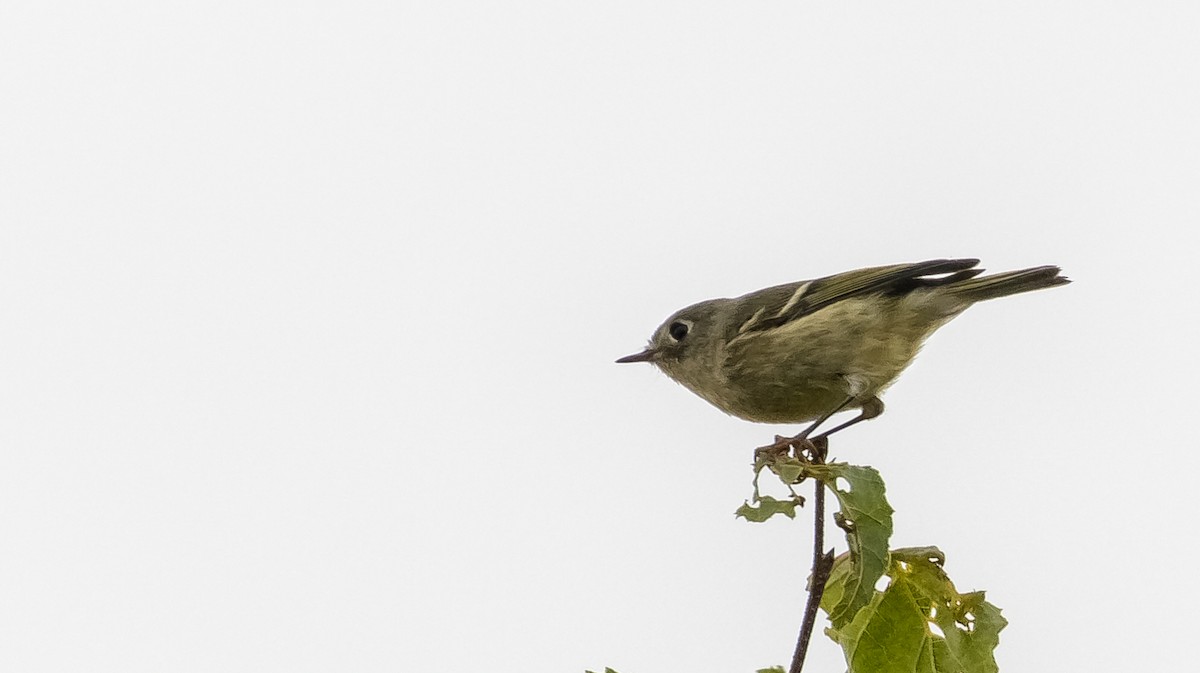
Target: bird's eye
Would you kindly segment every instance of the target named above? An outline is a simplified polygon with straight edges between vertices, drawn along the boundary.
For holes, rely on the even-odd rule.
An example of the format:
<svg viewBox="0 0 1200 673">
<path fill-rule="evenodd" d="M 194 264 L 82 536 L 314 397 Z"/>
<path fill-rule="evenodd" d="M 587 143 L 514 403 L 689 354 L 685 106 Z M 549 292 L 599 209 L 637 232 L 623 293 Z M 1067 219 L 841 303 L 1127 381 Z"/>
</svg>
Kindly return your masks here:
<svg viewBox="0 0 1200 673">
<path fill-rule="evenodd" d="M 669 328 L 668 332 L 672 339 L 676 341 L 681 341 L 688 334 L 689 326 L 685 323 L 676 321 L 672 323 Z"/>
</svg>

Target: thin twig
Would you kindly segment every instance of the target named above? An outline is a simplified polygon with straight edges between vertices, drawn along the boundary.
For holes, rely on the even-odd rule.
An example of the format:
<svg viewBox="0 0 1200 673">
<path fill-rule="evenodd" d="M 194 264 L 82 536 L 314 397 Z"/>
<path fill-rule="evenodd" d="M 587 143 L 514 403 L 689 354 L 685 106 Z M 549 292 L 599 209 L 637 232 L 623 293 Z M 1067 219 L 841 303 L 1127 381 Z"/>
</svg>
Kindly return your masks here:
<svg viewBox="0 0 1200 673">
<path fill-rule="evenodd" d="M 814 540 L 812 569 L 809 590 L 809 595 L 796 647 L 789 673 L 801 673 L 807 650 L 815 624 L 817 613 L 833 564 L 834 558 L 832 550 L 824 552 L 824 518 L 825 484 L 818 479 L 814 479 L 815 485 L 814 510 Z M 823 464 L 825 452 L 823 447 L 817 447 L 812 453 L 812 463 Z"/>
</svg>

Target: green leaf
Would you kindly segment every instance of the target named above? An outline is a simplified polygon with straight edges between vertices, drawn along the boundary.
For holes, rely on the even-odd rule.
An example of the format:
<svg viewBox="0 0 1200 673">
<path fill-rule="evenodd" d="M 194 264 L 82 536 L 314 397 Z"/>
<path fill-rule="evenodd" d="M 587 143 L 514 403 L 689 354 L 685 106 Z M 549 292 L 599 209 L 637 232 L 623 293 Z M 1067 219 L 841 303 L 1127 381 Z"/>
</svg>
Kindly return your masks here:
<svg viewBox="0 0 1200 673">
<path fill-rule="evenodd" d="M 840 511 L 834 517 L 845 532 L 850 556 L 840 564 L 836 562 L 822 599 L 822 605 L 835 628 L 842 628 L 870 601 L 875 592 L 874 586 L 888 567 L 888 544 L 892 530 L 892 509 L 886 500 L 884 484 L 878 472 L 871 467 L 833 463 L 809 466 L 807 472 L 827 485 L 838 500 Z"/>
<path fill-rule="evenodd" d="M 773 461 L 763 464 L 769 469 L 785 484 L 794 484 L 799 482 L 809 463 L 805 463 L 793 457 L 784 455 L 777 457 Z"/>
<path fill-rule="evenodd" d="M 795 508 L 801 502 L 795 499 L 787 500 L 779 500 L 770 496 L 762 496 L 754 506 L 746 502 L 736 510 L 735 516 L 741 517 L 753 522 L 763 522 L 776 514 L 783 514 L 790 518 L 795 518 Z"/>
<path fill-rule="evenodd" d="M 934 546 L 893 550 L 888 568 L 889 584 L 884 591 L 876 593 L 868 604 L 846 625 L 827 629 L 827 633 L 842 646 L 850 673 L 997 673 L 993 652 L 999 641 L 999 633 L 1007 623 L 995 606 L 985 601 L 983 592 L 959 594 L 941 567 L 945 557 Z M 835 564 L 847 565 L 849 561 L 843 556 Z"/>
<path fill-rule="evenodd" d="M 754 673 L 786 673 L 785 669 L 781 666 L 774 666 L 769 668 L 763 669 L 759 669 Z"/>
</svg>

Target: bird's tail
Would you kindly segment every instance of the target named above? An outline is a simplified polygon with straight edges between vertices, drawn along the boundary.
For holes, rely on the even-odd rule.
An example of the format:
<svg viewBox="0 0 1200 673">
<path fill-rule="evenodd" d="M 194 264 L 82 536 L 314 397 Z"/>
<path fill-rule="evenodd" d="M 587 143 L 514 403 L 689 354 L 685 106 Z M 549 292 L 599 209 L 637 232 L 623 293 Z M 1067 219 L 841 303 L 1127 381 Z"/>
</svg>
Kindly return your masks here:
<svg viewBox="0 0 1200 673">
<path fill-rule="evenodd" d="M 1050 265 L 966 279 L 945 284 L 942 289 L 947 293 L 969 303 L 1066 284 L 1072 281 L 1060 275 L 1061 271 L 1059 267 Z"/>
</svg>

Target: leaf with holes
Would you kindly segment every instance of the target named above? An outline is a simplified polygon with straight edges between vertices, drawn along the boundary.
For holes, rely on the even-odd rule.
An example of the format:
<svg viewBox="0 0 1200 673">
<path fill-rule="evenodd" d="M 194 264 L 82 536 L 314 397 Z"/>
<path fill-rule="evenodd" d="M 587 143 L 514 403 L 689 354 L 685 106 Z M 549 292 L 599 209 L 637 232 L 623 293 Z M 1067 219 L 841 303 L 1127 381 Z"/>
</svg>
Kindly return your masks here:
<svg viewBox="0 0 1200 673">
<path fill-rule="evenodd" d="M 883 482 L 878 472 L 871 467 L 833 463 L 809 466 L 807 472 L 827 485 L 838 499 L 840 510 L 835 516 L 839 526 L 845 530 L 850 555 L 845 563 L 835 565 L 821 603 L 835 628 L 840 628 L 850 621 L 871 600 L 875 590 L 874 585 L 884 573 L 888 564 L 888 544 L 892 529 L 892 509 L 885 499 Z"/>
<path fill-rule="evenodd" d="M 992 654 L 999 641 L 999 633 L 1007 623 L 995 606 L 985 601 L 983 592 L 959 594 L 941 567 L 945 557 L 934 546 L 893 550 L 887 572 L 890 582 L 886 588 L 875 593 L 871 601 L 848 624 L 828 629 L 827 633 L 842 646 L 850 673 L 995 673 L 998 669 Z M 835 573 L 851 563 L 847 555 L 835 560 Z"/>
<path fill-rule="evenodd" d="M 763 522 L 776 514 L 783 514 L 790 518 L 795 518 L 795 507 L 803 502 L 799 499 L 779 500 L 770 496 L 762 496 L 754 506 L 747 502 L 736 510 L 735 516 L 741 517 L 753 522 Z"/>
</svg>

